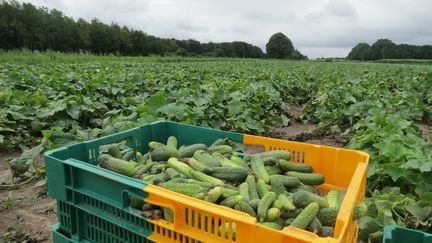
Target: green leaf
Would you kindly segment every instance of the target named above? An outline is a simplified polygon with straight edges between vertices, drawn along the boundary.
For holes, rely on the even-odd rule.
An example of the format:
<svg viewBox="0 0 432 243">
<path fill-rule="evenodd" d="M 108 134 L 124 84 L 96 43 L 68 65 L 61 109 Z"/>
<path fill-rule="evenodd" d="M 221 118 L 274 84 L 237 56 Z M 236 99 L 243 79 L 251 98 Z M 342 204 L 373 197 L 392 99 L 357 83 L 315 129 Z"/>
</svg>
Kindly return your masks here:
<svg viewBox="0 0 432 243">
<path fill-rule="evenodd" d="M 411 213 L 414 217 L 420 221 L 424 222 L 424 221 L 432 216 L 432 207 L 430 206 L 421 207 L 416 203 L 414 204 L 408 205 L 406 206 L 406 210 Z"/>
<path fill-rule="evenodd" d="M 77 105 L 68 105 L 66 111 L 68 115 L 69 115 L 74 119 L 78 120 L 80 116 L 80 111 L 78 107 L 77 109 Z"/>
<path fill-rule="evenodd" d="M 39 180 L 39 181 L 35 183 L 34 187 L 41 187 L 45 186 L 47 182 L 46 179 L 43 179 Z"/>
<path fill-rule="evenodd" d="M 382 165 L 383 173 L 389 175 L 392 179 L 393 181 L 397 181 L 397 180 L 405 175 L 405 170 L 401 168 L 400 167 L 400 163 L 390 163 Z"/>
<path fill-rule="evenodd" d="M 414 169 L 418 170 L 422 172 L 428 172 L 432 171 L 432 160 L 430 161 L 420 161 L 417 159 L 411 159 L 409 160 L 400 166 L 401 168 L 408 169 Z"/>
<path fill-rule="evenodd" d="M 155 112 L 161 107 L 166 105 L 166 95 L 164 91 L 158 91 L 146 100 L 146 105 L 150 106 L 149 107 L 150 112 L 154 113 Z"/>
</svg>

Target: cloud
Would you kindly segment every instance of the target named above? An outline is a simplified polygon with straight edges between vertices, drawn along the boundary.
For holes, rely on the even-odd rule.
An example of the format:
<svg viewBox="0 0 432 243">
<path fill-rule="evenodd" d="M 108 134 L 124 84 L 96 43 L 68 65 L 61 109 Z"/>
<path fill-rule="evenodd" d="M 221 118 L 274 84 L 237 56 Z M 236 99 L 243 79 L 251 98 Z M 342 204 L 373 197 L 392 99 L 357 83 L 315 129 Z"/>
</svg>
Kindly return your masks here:
<svg viewBox="0 0 432 243">
<path fill-rule="evenodd" d="M 405 0 L 297 0 L 275 0 L 261 1 L 239 0 L 131 0 L 73 0 L 30 0 L 34 4 L 59 9 L 67 15 L 76 19 L 81 17 L 89 20 L 95 17 L 108 24 L 112 22 L 138 29 L 153 35 L 169 38 L 194 39 L 204 42 L 216 42 L 240 40 L 259 46 L 265 51 L 265 45 L 272 34 L 282 32 L 292 40 L 296 48 L 310 57 L 333 56 L 346 56 L 351 48 L 359 42 L 365 42 L 372 43 L 380 38 L 388 38 L 397 43 L 422 44 L 432 44 L 432 29 L 429 24 L 432 20 L 430 12 L 432 8 L 432 1 L 424 0 L 409 1 Z"/>
</svg>

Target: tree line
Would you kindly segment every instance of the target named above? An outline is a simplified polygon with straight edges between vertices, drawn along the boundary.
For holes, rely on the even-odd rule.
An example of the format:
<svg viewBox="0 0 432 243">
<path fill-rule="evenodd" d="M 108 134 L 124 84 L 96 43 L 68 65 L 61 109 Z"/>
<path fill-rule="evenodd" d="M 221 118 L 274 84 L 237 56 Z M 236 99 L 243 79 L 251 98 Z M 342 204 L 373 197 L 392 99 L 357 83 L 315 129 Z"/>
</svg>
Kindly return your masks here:
<svg viewBox="0 0 432 243">
<path fill-rule="evenodd" d="M 49 50 L 65 52 L 89 52 L 100 55 L 109 54 L 137 56 L 160 55 L 199 56 L 255 58 L 267 57 L 260 47 L 245 42 L 239 41 L 216 43 L 202 43 L 196 40 L 179 40 L 172 38 L 161 38 L 130 28 L 113 23 L 109 25 L 102 22 L 95 18 L 88 22 L 80 17 L 76 22 L 73 18 L 64 15 L 61 11 L 44 7 L 38 7 L 30 3 L 20 3 L 14 0 L 0 0 L 0 49 L 8 50 L 25 49 L 42 51 Z M 291 44 L 290 53 L 282 58 L 302 59 L 305 57 L 299 51 L 294 49 Z M 268 55 L 279 59 L 278 55 L 274 56 Z"/>
<path fill-rule="evenodd" d="M 259 47 L 240 41 L 217 43 L 201 43 L 195 40 L 181 40 L 155 37 L 146 33 L 113 23 L 108 25 L 95 18 L 89 22 L 81 18 L 76 21 L 72 18 L 64 15 L 61 11 L 44 7 L 38 7 L 29 3 L 20 3 L 16 1 L 0 0 L 0 49 L 8 50 L 21 49 L 37 50 L 41 51 L 50 50 L 65 52 L 74 52 L 87 51 L 96 54 L 140 55 L 144 56 L 174 54 L 184 56 L 188 55 L 193 56 L 197 55 L 210 56 L 233 57 L 260 58 L 265 55 Z"/>
<path fill-rule="evenodd" d="M 396 44 L 388 39 L 380 39 L 371 45 L 367 43 L 358 43 L 349 53 L 347 58 L 351 60 L 368 60 L 391 59 L 432 59 L 432 45 L 421 45 L 423 46 L 404 44 Z"/>
</svg>

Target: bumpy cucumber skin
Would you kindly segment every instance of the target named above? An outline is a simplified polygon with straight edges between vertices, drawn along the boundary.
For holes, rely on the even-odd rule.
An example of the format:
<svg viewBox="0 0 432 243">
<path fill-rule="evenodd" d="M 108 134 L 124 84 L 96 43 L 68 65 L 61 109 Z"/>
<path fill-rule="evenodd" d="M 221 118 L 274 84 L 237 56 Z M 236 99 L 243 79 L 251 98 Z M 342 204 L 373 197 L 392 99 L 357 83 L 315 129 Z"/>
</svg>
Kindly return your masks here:
<svg viewBox="0 0 432 243">
<path fill-rule="evenodd" d="M 270 180 L 271 187 L 271 191 L 275 192 L 278 195 L 282 194 L 286 192 L 286 189 L 281 180 L 278 179 L 274 177 L 271 177 Z"/>
<path fill-rule="evenodd" d="M 324 237 L 333 237 L 334 233 L 334 228 L 332 227 L 324 226 L 323 225 L 319 234 L 319 236 Z"/>
<path fill-rule="evenodd" d="M 221 201 L 220 205 L 225 206 L 232 208 L 233 208 L 242 201 L 244 200 L 243 197 L 244 196 L 238 195 L 230 197 L 229 197 L 225 199 L 222 201 Z"/>
<path fill-rule="evenodd" d="M 271 175 L 270 178 L 270 180 L 279 180 L 285 187 L 290 188 L 294 188 L 300 186 L 301 184 L 300 180 L 298 178 L 289 176 L 281 175 Z"/>
<path fill-rule="evenodd" d="M 223 186 L 224 184 L 225 183 L 221 180 L 211 176 L 205 174 L 199 171 L 192 171 L 191 174 L 194 179 L 205 182 L 213 183 L 214 185 Z"/>
<path fill-rule="evenodd" d="M 215 158 L 210 154 L 203 150 L 198 150 L 194 153 L 193 157 L 200 162 L 205 165 L 209 167 L 218 167 L 222 166 L 219 160 Z"/>
<path fill-rule="evenodd" d="M 273 192 L 268 192 L 261 200 L 258 205 L 257 214 L 259 218 L 260 222 L 264 222 L 265 219 L 267 214 L 267 211 L 277 197 L 277 195 Z"/>
<path fill-rule="evenodd" d="M 312 193 L 305 191 L 300 190 L 300 191 L 295 192 L 293 195 L 293 202 L 296 207 L 300 207 L 303 208 L 309 205 L 310 203 L 315 202 L 321 207 L 319 208 L 324 208 L 328 207 L 328 203 L 326 199 L 319 196 L 313 193 Z"/>
<path fill-rule="evenodd" d="M 194 171 L 190 166 L 182 162 L 175 158 L 170 158 L 167 163 L 168 166 L 178 172 L 183 174 L 189 178 L 192 178 L 192 176 L 191 172 Z"/>
<path fill-rule="evenodd" d="M 239 194 L 243 196 L 244 200 L 248 202 L 249 201 L 250 201 L 249 191 L 249 187 L 247 183 L 245 182 L 243 183 L 239 186 Z"/>
<path fill-rule="evenodd" d="M 248 184 L 249 188 L 249 195 L 251 200 L 255 199 L 259 199 L 260 198 L 257 191 L 257 187 L 255 179 L 253 175 L 248 175 L 245 181 Z"/>
<path fill-rule="evenodd" d="M 319 207 L 318 203 L 314 202 L 313 202 L 306 206 L 305 208 L 295 219 L 291 224 L 290 226 L 295 227 L 301 229 L 305 229 L 318 213 Z"/>
<path fill-rule="evenodd" d="M 296 208 L 293 203 L 292 198 L 292 196 L 288 196 L 284 194 L 280 194 L 279 196 L 278 194 L 278 199 L 282 204 L 283 208 L 288 210 L 292 210 L 296 209 Z"/>
<path fill-rule="evenodd" d="M 192 144 L 194 145 L 185 146 L 178 149 L 178 156 L 181 158 L 188 158 L 193 157 L 194 153 L 199 150 L 206 150 L 207 148 L 208 147 L 204 144 Z"/>
<path fill-rule="evenodd" d="M 263 162 L 261 158 L 256 156 L 252 156 L 251 161 L 251 166 L 252 170 L 256 175 L 259 179 L 263 179 L 266 183 L 269 183 L 270 181 L 270 177 L 268 174 Z"/>
<path fill-rule="evenodd" d="M 322 226 L 322 225 L 318 218 L 316 217 L 315 216 L 309 224 L 307 228 L 307 230 L 316 234 L 320 232 L 321 232 Z"/>
<path fill-rule="evenodd" d="M 276 159 L 280 159 L 289 160 L 290 158 L 290 152 L 282 150 L 272 150 L 274 151 L 270 151 L 259 153 L 253 154 L 253 156 L 257 156 L 261 158 L 272 157 Z"/>
<path fill-rule="evenodd" d="M 231 146 L 227 145 L 214 145 L 216 146 L 212 146 L 207 149 L 209 153 L 219 153 L 224 155 L 225 154 L 231 153 L 233 150 Z"/>
<path fill-rule="evenodd" d="M 303 183 L 307 185 L 312 185 L 312 186 L 316 185 L 320 185 L 324 183 L 325 179 L 325 178 L 323 175 L 319 174 L 309 173 L 305 173 L 293 171 L 286 172 L 288 176 L 292 176 L 296 177 Z"/>
<path fill-rule="evenodd" d="M 152 142 L 149 142 L 148 146 L 151 151 L 159 147 L 165 146 L 164 144 L 154 141 L 150 141 Z"/>
<path fill-rule="evenodd" d="M 321 208 L 318 212 L 317 217 L 324 226 L 328 226 L 333 227 L 335 224 L 339 209 L 337 208 Z"/>
<path fill-rule="evenodd" d="M 326 198 L 328 202 L 330 208 L 337 208 L 338 206 L 338 191 L 333 189 L 334 190 L 330 190 L 327 195 Z"/>
<path fill-rule="evenodd" d="M 267 185 L 264 181 L 265 180 L 259 179 L 258 180 L 256 184 L 257 190 L 260 198 L 263 198 L 265 194 L 269 192 L 269 189 Z"/>
<path fill-rule="evenodd" d="M 222 197 L 226 198 L 232 196 L 239 195 L 239 190 L 235 189 L 234 189 L 223 187 L 222 190 Z"/>
<path fill-rule="evenodd" d="M 267 212 L 267 214 L 265 220 L 266 222 L 270 222 L 274 221 L 278 219 L 281 213 L 279 209 L 277 208 L 270 208 Z"/>
<path fill-rule="evenodd" d="M 203 187 L 200 186 L 195 184 L 177 183 L 165 182 L 167 183 L 158 184 L 162 187 L 172 191 L 184 194 L 189 196 L 193 196 L 198 193 L 198 192 L 203 190 Z"/>
<path fill-rule="evenodd" d="M 219 178 L 219 179 L 231 182 L 241 182 L 245 181 L 245 180 L 248 175 L 248 169 L 241 167 L 214 167 L 210 173 L 213 177 Z"/>
<path fill-rule="evenodd" d="M 155 148 L 151 153 L 151 156 L 152 160 L 157 161 L 165 161 L 172 157 L 177 157 L 177 149 L 172 147 L 166 146 L 164 146 L 166 145 Z"/>
<path fill-rule="evenodd" d="M 290 171 L 294 171 L 306 173 L 312 173 L 313 169 L 312 166 L 304 164 L 294 163 L 290 162 L 286 160 L 281 159 L 279 160 L 278 161 L 279 166 L 283 171 L 287 172 Z"/>
<path fill-rule="evenodd" d="M 238 205 L 235 206 L 235 209 L 240 211 L 245 212 L 251 215 L 251 216 L 256 218 L 257 216 L 254 209 L 247 203 L 245 201 L 241 201 Z"/>
<path fill-rule="evenodd" d="M 366 204 L 363 201 L 358 203 L 355 206 L 353 216 L 353 220 L 356 220 L 366 215 L 368 208 Z"/>
<path fill-rule="evenodd" d="M 115 158 L 120 159 L 122 158 L 121 152 L 119 146 L 116 144 L 112 144 L 114 145 L 109 146 L 108 150 L 108 154 Z"/>
<path fill-rule="evenodd" d="M 107 154 L 103 154 L 99 156 L 98 161 L 99 165 L 102 167 L 110 170 L 130 177 L 134 176 L 136 169 L 135 163 L 130 163 L 130 162 L 115 158 Z"/>
<path fill-rule="evenodd" d="M 265 168 L 267 172 L 270 176 L 273 175 L 278 175 L 283 174 L 283 170 L 282 170 L 277 166 L 270 166 L 266 165 Z"/>
<path fill-rule="evenodd" d="M 260 202 L 260 199 L 252 199 L 254 200 L 250 200 L 248 203 L 254 210 L 258 210 L 257 209 Z"/>
</svg>

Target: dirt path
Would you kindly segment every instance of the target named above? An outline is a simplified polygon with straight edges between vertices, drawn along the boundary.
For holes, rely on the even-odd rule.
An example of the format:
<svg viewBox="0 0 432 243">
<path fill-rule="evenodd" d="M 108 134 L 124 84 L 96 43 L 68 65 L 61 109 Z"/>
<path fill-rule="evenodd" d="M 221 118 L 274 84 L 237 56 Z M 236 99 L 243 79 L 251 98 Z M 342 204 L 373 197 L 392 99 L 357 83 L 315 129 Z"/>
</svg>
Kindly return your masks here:
<svg viewBox="0 0 432 243">
<path fill-rule="evenodd" d="M 414 124 L 418 127 L 422 133 L 424 138 L 429 141 L 432 141 L 432 127 L 426 124 L 418 123 L 416 124 Z"/>
<path fill-rule="evenodd" d="M 0 155 L 0 184 L 2 185 L 0 188 L 0 242 L 52 242 L 51 226 L 56 223 L 55 200 L 46 195 L 46 189 L 34 186 L 35 182 L 25 184 L 12 189 L 3 186 L 12 182 L 12 176 L 7 161 L 10 157 L 18 157 L 18 153 L 12 154 Z"/>
</svg>

